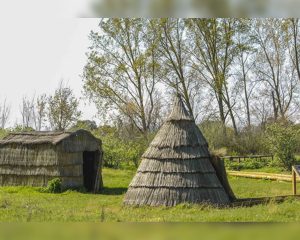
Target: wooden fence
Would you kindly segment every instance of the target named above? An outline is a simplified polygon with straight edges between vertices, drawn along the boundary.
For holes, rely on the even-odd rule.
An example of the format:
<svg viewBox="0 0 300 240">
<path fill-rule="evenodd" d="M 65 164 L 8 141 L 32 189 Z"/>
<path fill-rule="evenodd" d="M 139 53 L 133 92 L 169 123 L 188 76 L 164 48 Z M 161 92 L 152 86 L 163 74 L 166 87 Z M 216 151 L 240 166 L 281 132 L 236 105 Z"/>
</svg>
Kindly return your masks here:
<svg viewBox="0 0 300 240">
<path fill-rule="evenodd" d="M 264 158 L 271 158 L 273 161 L 274 156 L 272 155 L 250 155 L 246 156 L 225 156 L 220 158 L 223 159 L 230 159 L 228 160 L 233 161 L 237 160 L 239 164 L 242 161 L 240 160 L 251 159 L 257 159 L 262 160 Z"/>
</svg>

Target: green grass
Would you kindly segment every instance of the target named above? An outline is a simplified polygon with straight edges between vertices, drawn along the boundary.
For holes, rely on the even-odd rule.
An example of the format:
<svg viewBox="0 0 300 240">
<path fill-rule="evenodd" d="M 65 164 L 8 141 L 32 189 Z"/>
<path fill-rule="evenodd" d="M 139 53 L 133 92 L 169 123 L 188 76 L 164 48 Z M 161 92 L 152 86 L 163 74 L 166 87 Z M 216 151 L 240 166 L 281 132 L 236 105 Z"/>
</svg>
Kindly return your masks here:
<svg viewBox="0 0 300 240">
<path fill-rule="evenodd" d="M 0 222 L 21 222 L 32 221 L 36 222 L 45 221 L 55 222 L 86 221 L 90 222 L 113 221 L 120 221 L 124 222 L 136 221 L 141 222 L 180 221 L 215 222 L 224 221 L 228 222 L 237 221 L 253 221 L 257 222 L 274 221 L 290 221 L 300 221 L 300 217 L 297 211 L 300 207 L 300 201 L 289 199 L 280 204 L 272 203 L 250 207 L 229 208 L 221 209 L 214 208 L 210 206 L 182 204 L 172 208 L 162 207 L 128 207 L 122 206 L 122 201 L 128 185 L 135 172 L 134 170 L 121 170 L 103 169 L 105 189 L 103 193 L 95 195 L 73 191 L 69 191 L 59 194 L 41 193 L 39 188 L 23 187 L 0 187 Z M 234 191 L 238 197 L 243 198 L 283 195 L 291 194 L 291 184 L 284 182 L 278 182 L 266 180 L 257 180 L 231 177 L 229 180 Z"/>
</svg>

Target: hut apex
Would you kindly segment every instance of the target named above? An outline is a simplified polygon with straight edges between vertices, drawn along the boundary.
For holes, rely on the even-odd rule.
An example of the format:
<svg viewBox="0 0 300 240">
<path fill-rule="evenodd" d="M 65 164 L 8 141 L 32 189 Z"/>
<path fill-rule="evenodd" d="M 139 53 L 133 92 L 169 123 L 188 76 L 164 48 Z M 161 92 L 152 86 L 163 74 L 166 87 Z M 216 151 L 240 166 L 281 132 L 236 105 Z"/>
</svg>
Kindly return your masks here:
<svg viewBox="0 0 300 240">
<path fill-rule="evenodd" d="M 209 152 L 207 142 L 196 124 L 193 118 L 188 112 L 185 107 L 181 97 L 176 97 L 171 113 L 160 129 L 148 148 L 142 156 L 141 163 L 129 187 L 124 199 L 124 204 L 128 205 L 173 206 L 182 203 L 210 203 L 216 205 L 224 205 L 230 203 L 230 198 L 224 186 L 220 177 L 214 167 L 211 160 L 212 158 Z"/>
<path fill-rule="evenodd" d="M 34 132 L 12 133 L 7 136 L 2 140 L 0 140 L 0 185 L 17 185 L 40 186 L 46 186 L 49 180 L 56 178 L 62 179 L 62 188 L 85 187 L 87 191 L 96 192 L 102 187 L 102 177 L 101 173 L 102 163 L 102 155 L 101 140 L 97 139 L 89 132 L 85 130 L 76 130 L 78 131 L 50 132 Z"/>
</svg>

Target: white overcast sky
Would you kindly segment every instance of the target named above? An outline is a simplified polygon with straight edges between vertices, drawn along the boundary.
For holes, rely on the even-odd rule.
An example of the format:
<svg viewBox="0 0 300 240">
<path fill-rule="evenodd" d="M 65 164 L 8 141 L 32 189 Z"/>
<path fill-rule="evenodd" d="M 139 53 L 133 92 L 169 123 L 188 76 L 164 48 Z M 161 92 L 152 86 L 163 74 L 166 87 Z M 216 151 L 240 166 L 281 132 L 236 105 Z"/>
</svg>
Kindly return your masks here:
<svg viewBox="0 0 300 240">
<path fill-rule="evenodd" d="M 29 96 L 38 95 L 44 93 L 53 93 L 60 80 L 64 79 L 73 90 L 78 98 L 82 98 L 82 80 L 80 76 L 87 59 L 85 55 L 90 44 L 88 37 L 89 31 L 96 30 L 100 19 L 84 18 L 76 18 L 76 16 L 83 12 L 85 8 L 83 1 L 72 1 L 73 7 L 68 8 L 67 5 L 71 0 L 52 1 L 50 4 L 42 5 L 42 4 L 50 1 L 36 0 L 29 0 L 33 5 L 28 3 L 28 1 L 17 1 L 19 5 L 13 5 L 17 2 L 12 0 L 5 3 L 1 2 L 0 7 L 0 103 L 6 98 L 7 102 L 11 105 L 11 113 L 9 126 L 13 126 L 16 122 L 20 122 L 20 106 L 23 96 Z M 83 114 L 82 119 L 87 119 L 99 121 L 95 116 L 97 112 L 95 106 L 81 99 L 80 107 Z M 40 6 L 38 12 L 34 6 Z"/>
</svg>

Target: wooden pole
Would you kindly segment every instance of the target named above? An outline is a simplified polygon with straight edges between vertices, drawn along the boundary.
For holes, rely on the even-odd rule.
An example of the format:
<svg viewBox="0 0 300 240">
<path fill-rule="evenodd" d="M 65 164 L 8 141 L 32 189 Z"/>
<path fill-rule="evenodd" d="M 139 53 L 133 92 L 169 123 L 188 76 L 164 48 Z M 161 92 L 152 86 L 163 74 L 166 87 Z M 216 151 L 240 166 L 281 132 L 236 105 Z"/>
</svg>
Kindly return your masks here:
<svg viewBox="0 0 300 240">
<path fill-rule="evenodd" d="M 292 181 L 293 195 L 296 195 L 296 174 L 294 169 L 292 169 Z"/>
</svg>

